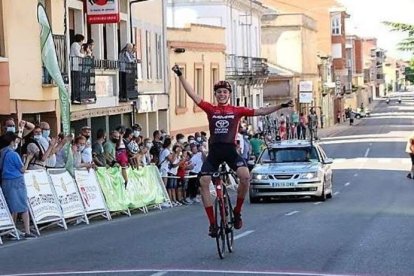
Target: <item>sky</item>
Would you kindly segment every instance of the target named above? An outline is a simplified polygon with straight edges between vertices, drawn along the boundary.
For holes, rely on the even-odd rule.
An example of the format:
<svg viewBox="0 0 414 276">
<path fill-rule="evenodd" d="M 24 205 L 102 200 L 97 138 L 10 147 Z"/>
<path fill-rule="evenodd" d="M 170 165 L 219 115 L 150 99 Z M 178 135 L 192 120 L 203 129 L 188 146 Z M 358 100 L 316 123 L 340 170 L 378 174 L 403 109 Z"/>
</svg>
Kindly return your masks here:
<svg viewBox="0 0 414 276">
<path fill-rule="evenodd" d="M 387 55 L 395 58 L 410 59 L 412 53 L 400 51 L 397 50 L 397 43 L 408 36 L 406 34 L 399 32 L 390 32 L 390 28 L 381 23 L 383 21 L 387 21 L 412 24 L 414 25 L 414 0 L 338 0 L 338 2 L 342 3 L 347 9 L 348 14 L 350 14 L 349 23 L 346 27 L 347 29 L 347 33 L 367 37 L 376 37 L 378 40 L 378 46 L 385 49 L 387 51 Z"/>
</svg>

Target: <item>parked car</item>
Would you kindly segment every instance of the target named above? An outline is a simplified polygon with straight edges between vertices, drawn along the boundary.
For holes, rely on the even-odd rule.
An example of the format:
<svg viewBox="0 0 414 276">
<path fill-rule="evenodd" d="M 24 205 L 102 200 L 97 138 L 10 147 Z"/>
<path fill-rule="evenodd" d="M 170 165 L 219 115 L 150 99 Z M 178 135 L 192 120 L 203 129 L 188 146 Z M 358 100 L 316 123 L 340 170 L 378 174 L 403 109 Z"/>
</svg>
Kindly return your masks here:
<svg viewBox="0 0 414 276">
<path fill-rule="evenodd" d="M 331 164 L 334 163 L 332 159 L 328 158 L 323 150 L 317 143 L 303 140 L 285 140 L 273 144 L 263 150 L 252 170 L 252 178 L 249 190 L 249 195 L 250 203 L 256 203 L 265 198 L 298 197 L 304 197 L 309 196 L 319 201 L 324 201 L 328 198 L 332 198 L 333 189 Z"/>
<path fill-rule="evenodd" d="M 358 110 L 356 111 L 352 110 L 354 111 L 350 111 L 355 115 L 353 116 L 357 119 L 360 119 L 367 116 L 366 112 L 364 111 L 358 111 Z"/>
</svg>

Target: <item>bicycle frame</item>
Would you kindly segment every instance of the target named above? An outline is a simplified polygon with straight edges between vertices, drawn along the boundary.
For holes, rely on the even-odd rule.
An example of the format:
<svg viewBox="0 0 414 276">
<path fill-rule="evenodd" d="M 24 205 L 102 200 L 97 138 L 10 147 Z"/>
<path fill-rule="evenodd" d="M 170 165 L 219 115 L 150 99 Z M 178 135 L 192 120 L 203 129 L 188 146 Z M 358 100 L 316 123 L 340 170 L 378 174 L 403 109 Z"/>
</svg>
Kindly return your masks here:
<svg viewBox="0 0 414 276">
<path fill-rule="evenodd" d="M 223 259 L 225 251 L 226 243 L 229 252 L 233 252 L 233 211 L 230 198 L 229 197 L 226 186 L 224 184 L 224 178 L 231 172 L 227 172 L 221 165 L 219 171 L 212 174 L 212 180 L 215 187 L 216 193 L 215 210 L 216 224 L 219 228 L 219 230 L 216 239 L 217 247 L 220 258 Z"/>
</svg>

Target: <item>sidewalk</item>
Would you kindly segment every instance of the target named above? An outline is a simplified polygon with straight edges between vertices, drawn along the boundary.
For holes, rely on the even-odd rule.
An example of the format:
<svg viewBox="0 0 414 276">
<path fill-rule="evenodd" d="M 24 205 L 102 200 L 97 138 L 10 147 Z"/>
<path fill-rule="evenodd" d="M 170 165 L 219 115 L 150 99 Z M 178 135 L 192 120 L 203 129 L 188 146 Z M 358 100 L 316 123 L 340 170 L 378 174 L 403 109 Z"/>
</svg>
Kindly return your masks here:
<svg viewBox="0 0 414 276">
<path fill-rule="evenodd" d="M 364 118 L 360 118 L 362 119 L 354 119 L 354 122 L 352 126 L 349 125 L 349 118 L 345 121 L 338 124 L 334 124 L 333 126 L 326 127 L 322 129 L 318 129 L 318 135 L 320 139 L 331 137 L 335 135 L 352 127 L 356 126 L 360 124 Z M 367 107 L 372 113 L 372 112 L 380 102 L 381 101 L 375 100 Z"/>
</svg>

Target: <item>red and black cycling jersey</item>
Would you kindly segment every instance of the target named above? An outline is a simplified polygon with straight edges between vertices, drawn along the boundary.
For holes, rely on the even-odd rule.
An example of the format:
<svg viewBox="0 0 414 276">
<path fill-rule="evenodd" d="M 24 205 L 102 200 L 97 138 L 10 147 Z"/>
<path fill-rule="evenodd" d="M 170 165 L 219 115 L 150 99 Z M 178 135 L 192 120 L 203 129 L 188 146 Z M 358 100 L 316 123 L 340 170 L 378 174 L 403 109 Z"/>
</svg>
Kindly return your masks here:
<svg viewBox="0 0 414 276">
<path fill-rule="evenodd" d="M 199 107 L 207 113 L 209 124 L 210 137 L 209 144 L 224 143 L 228 143 L 235 144 L 236 135 L 238 132 L 238 127 L 240 119 L 244 116 L 254 116 L 254 109 L 250 108 L 227 105 L 223 106 L 216 106 L 202 100 L 198 105 Z"/>
</svg>

